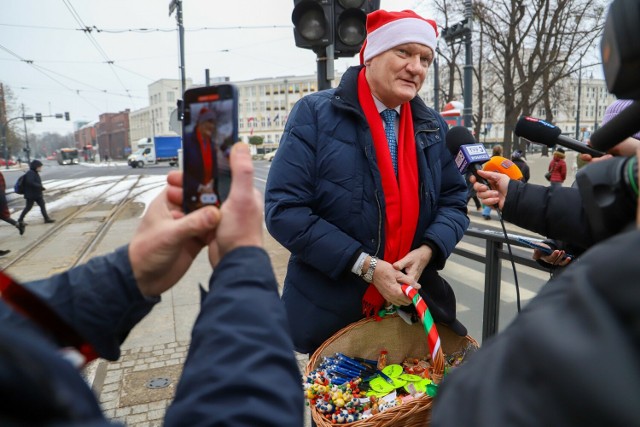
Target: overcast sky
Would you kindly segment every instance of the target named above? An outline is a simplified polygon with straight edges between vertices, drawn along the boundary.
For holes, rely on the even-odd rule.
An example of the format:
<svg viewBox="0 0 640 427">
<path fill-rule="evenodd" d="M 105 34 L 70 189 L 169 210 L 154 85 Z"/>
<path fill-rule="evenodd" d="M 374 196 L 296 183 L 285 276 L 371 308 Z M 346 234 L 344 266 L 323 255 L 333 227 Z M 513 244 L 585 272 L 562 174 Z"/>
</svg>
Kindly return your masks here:
<svg viewBox="0 0 640 427">
<path fill-rule="evenodd" d="M 70 111 L 72 122 L 46 117 L 42 123 L 29 122 L 30 132 L 71 132 L 73 120 L 97 120 L 100 113 L 142 108 L 147 105 L 147 85 L 161 78 L 180 78 L 178 39 L 175 16 L 168 17 L 169 0 L 4 0 L 0 20 L 0 81 L 12 89 L 18 106 L 24 102 L 26 114 L 42 113 L 46 115 Z M 212 77 L 227 76 L 236 81 L 265 77 L 314 74 L 316 70 L 315 53 L 295 47 L 291 17 L 294 0 L 183 0 L 184 17 L 186 77 L 203 84 L 207 67 Z M 389 10 L 414 9 L 429 17 L 426 0 L 381 0 L 381 8 Z M 356 63 L 355 59 L 336 60 L 336 69 L 341 71 Z M 78 30 L 84 27 L 95 28 L 89 33 Z"/>
</svg>

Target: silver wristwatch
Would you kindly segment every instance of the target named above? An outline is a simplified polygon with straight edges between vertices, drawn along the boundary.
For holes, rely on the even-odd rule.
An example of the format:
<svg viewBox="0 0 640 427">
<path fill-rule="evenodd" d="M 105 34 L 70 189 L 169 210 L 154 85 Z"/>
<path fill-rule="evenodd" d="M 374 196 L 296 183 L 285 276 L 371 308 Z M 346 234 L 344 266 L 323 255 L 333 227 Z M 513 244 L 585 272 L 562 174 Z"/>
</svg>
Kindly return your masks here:
<svg viewBox="0 0 640 427">
<path fill-rule="evenodd" d="M 370 283 L 373 281 L 373 277 L 375 268 L 376 268 L 378 259 L 374 256 L 371 256 L 370 261 L 369 267 L 366 273 L 362 276 L 365 282 Z"/>
</svg>

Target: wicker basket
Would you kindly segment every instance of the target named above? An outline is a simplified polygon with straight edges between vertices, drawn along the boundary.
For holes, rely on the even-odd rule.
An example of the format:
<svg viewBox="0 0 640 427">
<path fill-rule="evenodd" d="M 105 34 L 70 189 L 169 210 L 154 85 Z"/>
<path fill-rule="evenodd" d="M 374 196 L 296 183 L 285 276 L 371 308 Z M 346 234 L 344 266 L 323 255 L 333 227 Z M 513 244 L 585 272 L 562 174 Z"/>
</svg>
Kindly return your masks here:
<svg viewBox="0 0 640 427">
<path fill-rule="evenodd" d="M 365 319 L 349 325 L 336 333 L 313 353 L 305 369 L 305 376 L 310 374 L 322 360 L 323 356 L 332 356 L 337 352 L 373 360 L 377 359 L 382 348 L 388 350 L 388 363 L 401 364 L 406 357 L 416 357 L 430 354 L 423 326 L 419 323 L 410 326 L 397 315 L 384 317 L 381 321 Z M 334 424 L 321 415 L 312 404 L 310 410 L 314 421 L 318 427 L 348 426 L 353 427 L 381 427 L 385 426 L 402 427 L 428 426 L 433 399 L 425 394 L 419 398 L 381 412 L 367 419 L 345 424 Z M 442 347 L 434 363 L 434 373 L 442 375 L 444 366 L 444 359 L 442 353 L 449 354 L 462 350 L 470 344 L 478 347 L 477 342 L 469 336 L 461 337 L 444 325 L 437 325 Z"/>
</svg>

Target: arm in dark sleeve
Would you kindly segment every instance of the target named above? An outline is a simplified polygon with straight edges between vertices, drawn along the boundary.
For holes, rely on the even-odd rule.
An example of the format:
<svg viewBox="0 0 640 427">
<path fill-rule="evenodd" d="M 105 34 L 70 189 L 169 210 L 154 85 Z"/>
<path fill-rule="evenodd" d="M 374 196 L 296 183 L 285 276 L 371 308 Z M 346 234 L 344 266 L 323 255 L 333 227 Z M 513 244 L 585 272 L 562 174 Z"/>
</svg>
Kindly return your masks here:
<svg viewBox="0 0 640 427">
<path fill-rule="evenodd" d="M 225 256 L 216 269 L 210 283 L 210 292 L 204 297 L 201 310 L 193 330 L 191 345 L 174 401 L 167 413 L 164 426 L 212 426 L 217 425 L 240 426 L 287 426 L 298 427 L 303 425 L 303 396 L 300 373 L 297 366 L 288 324 L 268 255 L 261 248 L 245 247 L 234 250 Z"/>
<path fill-rule="evenodd" d="M 504 219 L 514 224 L 550 238 L 565 241 L 582 248 L 588 248 L 594 243 L 583 207 L 582 200 L 578 188 L 559 187 L 553 190 L 548 187 L 511 180 L 509 186 L 502 213 Z"/>
<path fill-rule="evenodd" d="M 506 425 L 575 426 L 583 425 L 640 426 L 640 412 L 637 407 L 640 390 L 640 295 L 638 291 L 639 265 L 635 256 L 640 250 L 640 231 L 631 231 L 598 244 L 584 254 L 579 263 L 571 264 L 559 275 L 543 287 L 540 292 L 505 330 L 484 343 L 478 352 L 470 357 L 468 361 L 445 378 L 434 403 L 431 426 L 502 426 Z M 601 375 L 594 375 L 594 366 L 601 366 Z"/>
<path fill-rule="evenodd" d="M 146 298 L 140 292 L 133 274 L 128 256 L 128 247 L 124 246 L 107 255 L 94 258 L 87 263 L 46 279 L 27 283 L 23 285 L 45 301 L 63 319 L 75 328 L 77 332 L 92 344 L 101 357 L 115 361 L 120 355 L 120 346 L 131 330 L 151 309 L 161 298 Z M 12 316 L 21 316 L 13 312 Z"/>
</svg>

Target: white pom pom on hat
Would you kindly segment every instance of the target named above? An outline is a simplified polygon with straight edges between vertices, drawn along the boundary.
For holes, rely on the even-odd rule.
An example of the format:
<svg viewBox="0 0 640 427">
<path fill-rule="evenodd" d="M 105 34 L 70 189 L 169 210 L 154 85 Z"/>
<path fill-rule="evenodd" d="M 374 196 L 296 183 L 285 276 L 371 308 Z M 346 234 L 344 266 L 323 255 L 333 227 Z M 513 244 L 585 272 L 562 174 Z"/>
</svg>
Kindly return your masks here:
<svg viewBox="0 0 640 427">
<path fill-rule="evenodd" d="M 437 26 L 434 20 L 423 18 L 411 10 L 405 10 L 397 12 L 391 12 L 383 10 L 377 10 L 367 15 L 366 27 L 367 31 L 367 37 L 360 51 L 360 63 L 363 64 L 370 59 L 394 47 L 407 43 L 418 43 L 431 48 L 435 53 L 437 37 L 438 37 Z"/>
</svg>

